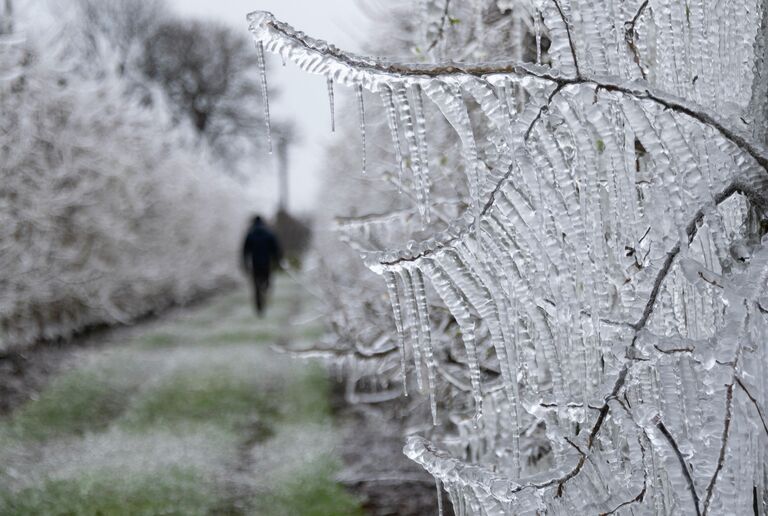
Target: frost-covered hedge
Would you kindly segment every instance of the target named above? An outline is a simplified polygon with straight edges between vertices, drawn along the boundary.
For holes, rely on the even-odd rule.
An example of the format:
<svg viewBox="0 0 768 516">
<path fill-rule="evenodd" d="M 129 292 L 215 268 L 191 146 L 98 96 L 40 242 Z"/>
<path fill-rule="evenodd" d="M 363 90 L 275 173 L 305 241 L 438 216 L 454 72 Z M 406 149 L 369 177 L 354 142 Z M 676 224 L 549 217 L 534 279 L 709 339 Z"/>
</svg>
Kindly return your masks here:
<svg viewBox="0 0 768 516">
<path fill-rule="evenodd" d="M 190 132 L 174 127 L 160 98 L 144 88 L 141 94 L 128 94 L 129 82 L 124 76 L 106 71 L 82 73 L 49 45 L 6 37 L 0 52 L 0 226 L 0 353 L 45 338 L 65 337 L 90 325 L 122 323 L 173 302 L 182 302 L 235 276 L 237 243 L 247 207 L 238 188 L 213 166 Z"/>
</svg>

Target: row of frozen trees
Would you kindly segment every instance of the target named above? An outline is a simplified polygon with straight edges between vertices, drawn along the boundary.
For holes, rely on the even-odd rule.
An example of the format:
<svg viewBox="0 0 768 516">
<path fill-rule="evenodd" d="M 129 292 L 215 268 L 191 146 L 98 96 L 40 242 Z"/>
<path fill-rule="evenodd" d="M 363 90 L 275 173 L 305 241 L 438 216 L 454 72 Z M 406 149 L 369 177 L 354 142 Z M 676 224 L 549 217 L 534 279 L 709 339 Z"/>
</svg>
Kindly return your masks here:
<svg viewBox="0 0 768 516">
<path fill-rule="evenodd" d="M 314 352 L 332 358 L 347 370 L 349 397 L 372 404 L 410 390 L 411 428 L 404 452 L 433 475 L 460 514 L 767 514 L 768 500 L 767 282 L 768 134 L 768 7 L 760 0 L 709 3 L 662 0 L 472 0 L 424 0 L 391 6 L 385 27 L 388 52 L 412 53 L 407 62 L 356 56 L 309 37 L 263 12 L 250 15 L 256 45 L 350 90 L 352 108 L 360 117 L 331 155 L 337 172 L 334 184 L 349 212 L 335 220 L 341 236 L 379 278 L 366 273 L 348 253 L 331 264 L 334 337 Z M 348 148 L 356 132 L 361 145 Z"/>
<path fill-rule="evenodd" d="M 0 354 L 43 339 L 61 338 L 93 325 L 122 323 L 172 303 L 184 301 L 235 277 L 239 234 L 248 208 L 240 186 L 221 170 L 227 156 L 219 151 L 226 136 L 226 148 L 242 148 L 244 139 L 234 128 L 241 122 L 252 136 L 256 122 L 242 122 L 248 106 L 238 108 L 237 117 L 226 115 L 240 94 L 252 95 L 258 78 L 243 75 L 255 70 L 255 56 L 247 37 L 231 38 L 225 29 L 188 26 L 171 18 L 160 1 L 110 0 L 80 0 L 44 9 L 44 2 L 8 2 L 3 4 L 0 34 Z M 222 56 L 210 52 L 226 45 L 249 50 L 231 52 L 231 68 L 222 70 Z M 184 62 L 166 50 L 171 36 L 184 46 Z M 208 80 L 179 82 L 194 72 Z M 258 99 L 250 101 L 260 111 Z"/>
</svg>

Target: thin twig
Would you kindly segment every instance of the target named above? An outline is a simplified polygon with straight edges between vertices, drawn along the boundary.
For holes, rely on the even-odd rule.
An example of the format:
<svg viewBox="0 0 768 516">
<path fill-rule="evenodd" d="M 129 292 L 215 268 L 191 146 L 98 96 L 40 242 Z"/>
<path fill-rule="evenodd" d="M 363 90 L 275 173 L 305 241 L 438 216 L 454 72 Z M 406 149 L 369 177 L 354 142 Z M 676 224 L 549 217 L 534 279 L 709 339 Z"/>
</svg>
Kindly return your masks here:
<svg viewBox="0 0 768 516">
<path fill-rule="evenodd" d="M 721 446 L 716 469 L 707 487 L 707 491 L 703 509 L 703 516 L 707 514 L 718 476 L 724 465 L 727 445 L 732 417 L 732 409 L 734 381 L 727 386 L 726 395 L 726 409 L 723 432 L 721 440 Z"/>
<path fill-rule="evenodd" d="M 554 5 L 555 5 L 562 20 L 565 26 L 568 41 L 577 77 L 581 77 L 575 46 L 572 38 L 569 20 L 566 17 L 562 9 L 558 0 L 553 0 Z"/>
<path fill-rule="evenodd" d="M 432 42 L 427 49 L 427 52 L 430 52 L 438 43 L 444 36 L 446 22 L 448 21 L 448 18 L 451 0 L 446 0 L 443 12 L 441 18 L 439 29 L 437 34 Z"/>
<path fill-rule="evenodd" d="M 643 79 L 647 79 L 645 71 L 642 66 L 640 57 L 635 40 L 637 34 L 635 28 L 636 24 L 644 10 L 648 6 L 649 0 L 645 0 L 641 5 L 631 21 L 625 23 L 625 40 L 629 48 L 633 55 L 634 60 L 638 67 L 643 78 Z"/>
<path fill-rule="evenodd" d="M 696 350 L 693 348 L 679 348 L 663 349 L 655 343 L 654 348 L 658 351 L 665 354 L 691 353 L 692 353 Z"/>
<path fill-rule="evenodd" d="M 751 393 L 741 379 L 737 375 L 736 381 L 739 386 L 745 393 L 751 401 L 755 407 L 762 423 L 762 424 L 767 436 L 768 434 L 768 424 L 758 401 Z"/>
<path fill-rule="evenodd" d="M 616 513 L 622 508 L 632 504 L 642 502 L 646 494 L 648 483 L 648 473 L 646 465 L 646 451 L 641 439 L 641 435 L 637 437 L 637 439 L 641 452 L 643 464 L 643 485 L 639 494 L 633 498 L 623 502 L 608 512 L 602 513 L 598 516 L 608 516 Z M 645 429 L 636 422 L 629 408 L 622 400 L 617 398 L 616 401 L 626 413 L 629 418 L 649 443 L 651 442 Z M 624 395 L 626 398 L 626 391 Z"/>
<path fill-rule="evenodd" d="M 642 489 L 638 495 L 631 499 L 623 502 L 616 507 L 612 510 L 608 512 L 600 513 L 600 516 L 609 516 L 619 511 L 620 509 L 633 503 L 638 503 L 642 502 L 646 493 L 647 487 L 645 480 L 648 480 L 644 478 L 644 483 Z"/>
<path fill-rule="evenodd" d="M 577 450 L 580 455 L 580 458 L 575 468 L 559 480 L 556 495 L 558 498 L 562 496 L 564 490 L 564 486 L 567 481 L 576 476 L 580 472 L 584 465 L 586 461 L 586 454 L 573 442 L 569 438 L 565 437 L 565 441 L 569 443 L 573 447 Z"/>
<path fill-rule="evenodd" d="M 698 494 L 696 491 L 695 486 L 684 457 L 672 435 L 661 420 L 659 416 L 656 416 L 655 426 L 659 429 L 670 445 L 675 453 L 680 464 L 684 476 L 686 480 L 693 499 L 694 506 L 697 516 L 701 516 L 700 506 L 699 508 L 700 500 Z"/>
</svg>

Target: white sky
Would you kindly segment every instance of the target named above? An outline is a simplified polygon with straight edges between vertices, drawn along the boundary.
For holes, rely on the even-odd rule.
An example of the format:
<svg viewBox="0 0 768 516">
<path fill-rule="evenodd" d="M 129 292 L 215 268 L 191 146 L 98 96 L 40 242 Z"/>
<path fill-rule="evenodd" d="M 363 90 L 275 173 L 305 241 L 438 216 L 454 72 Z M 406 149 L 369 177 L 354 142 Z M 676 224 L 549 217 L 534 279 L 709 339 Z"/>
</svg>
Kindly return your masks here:
<svg viewBox="0 0 768 516">
<path fill-rule="evenodd" d="M 299 212 L 307 212 L 314 206 L 322 175 L 322 151 L 324 143 L 334 137 L 330 131 L 330 118 L 326 82 L 324 78 L 299 72 L 291 63 L 284 69 L 278 56 L 266 54 L 272 66 L 269 76 L 270 88 L 280 89 L 279 98 L 271 99 L 271 115 L 274 120 L 293 120 L 302 140 L 291 149 L 290 164 L 290 208 Z M 358 52 L 363 41 L 368 21 L 356 0 L 171 0 L 172 4 L 181 15 L 221 20 L 247 33 L 246 13 L 256 10 L 269 10 L 280 19 L 312 36 L 331 41 L 342 49 Z M 261 165 L 262 174 L 258 179 L 255 194 L 259 205 L 253 208 L 270 214 L 276 205 L 277 188 L 273 170 Z M 344 88 L 337 88 L 337 104 L 344 101 Z M 272 156 L 265 155 L 263 159 L 274 161 Z"/>
</svg>

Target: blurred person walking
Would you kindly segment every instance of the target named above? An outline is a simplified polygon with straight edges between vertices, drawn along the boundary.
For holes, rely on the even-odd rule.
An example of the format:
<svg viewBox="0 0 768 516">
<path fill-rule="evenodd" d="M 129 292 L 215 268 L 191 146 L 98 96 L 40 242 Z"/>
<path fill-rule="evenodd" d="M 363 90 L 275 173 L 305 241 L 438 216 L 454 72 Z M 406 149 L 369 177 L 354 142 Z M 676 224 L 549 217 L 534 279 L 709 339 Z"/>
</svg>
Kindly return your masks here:
<svg viewBox="0 0 768 516">
<path fill-rule="evenodd" d="M 256 312 L 262 316 L 266 305 L 266 298 L 272 267 L 281 260 L 282 254 L 278 239 L 275 235 L 264 223 L 260 216 L 255 216 L 252 220 L 243 245 L 242 260 L 243 267 L 251 276 L 254 292 L 254 301 Z"/>
</svg>

